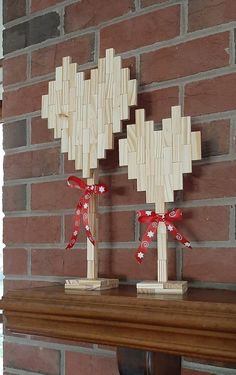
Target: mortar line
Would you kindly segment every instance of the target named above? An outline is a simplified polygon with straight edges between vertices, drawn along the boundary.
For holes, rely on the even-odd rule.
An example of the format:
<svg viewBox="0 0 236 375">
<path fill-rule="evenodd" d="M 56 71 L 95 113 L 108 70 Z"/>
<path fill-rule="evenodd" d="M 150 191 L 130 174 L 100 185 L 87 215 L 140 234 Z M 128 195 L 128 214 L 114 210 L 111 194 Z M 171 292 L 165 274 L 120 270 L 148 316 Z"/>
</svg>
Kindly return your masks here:
<svg viewBox="0 0 236 375">
<path fill-rule="evenodd" d="M 212 249 L 215 251 L 226 251 L 223 249 L 235 249 L 236 245 L 236 240 L 232 241 L 212 241 L 191 241 L 192 247 L 196 249 L 201 248 L 207 248 Z M 68 242 L 60 243 L 22 243 L 6 244 L 7 249 L 13 249 L 21 247 L 22 248 L 28 248 L 40 250 L 48 250 L 53 249 L 64 250 Z M 134 239 L 133 241 L 125 242 L 99 242 L 99 250 L 117 250 L 115 249 L 123 250 L 136 249 L 139 245 L 139 241 Z M 86 251 L 86 243 L 77 242 L 74 246 L 74 249 L 80 251 Z M 177 247 L 176 242 L 168 242 L 168 249 L 176 249 Z M 151 249 L 156 249 L 156 241 L 152 241 L 151 245 L 148 247 Z M 178 245 L 178 249 L 180 248 Z"/>
<path fill-rule="evenodd" d="M 141 6 L 140 0 L 135 0 L 135 6 L 136 12 L 142 9 Z"/>
<path fill-rule="evenodd" d="M 26 14 L 29 16 L 31 12 L 31 0 L 27 0 L 26 3 Z"/>
<path fill-rule="evenodd" d="M 60 344 L 56 342 L 51 343 L 47 341 L 39 340 L 35 340 L 23 338 L 19 338 L 15 336 L 7 336 L 6 334 L 5 338 L 5 342 L 19 344 L 19 345 L 23 344 L 29 346 L 34 346 L 32 347 L 38 346 L 43 347 L 48 349 L 63 350 L 68 351 L 68 345 L 64 344 Z M 87 354 L 93 354 L 100 357 L 104 357 L 105 356 L 110 357 L 114 357 L 115 355 L 114 351 L 109 350 L 100 348 L 99 351 L 92 348 L 83 347 L 79 347 L 75 341 L 74 345 L 69 344 L 70 351 Z"/>
<path fill-rule="evenodd" d="M 235 375 L 235 369 L 224 368 L 219 366 L 208 365 L 203 363 L 195 362 L 188 361 L 183 358 L 182 361 L 182 367 L 188 369 L 194 370 L 205 371 L 216 374 L 217 375 Z M 223 373 L 222 371 L 223 369 Z"/>
<path fill-rule="evenodd" d="M 230 211 L 230 215 L 229 232 L 229 238 L 231 241 L 235 241 L 236 239 L 236 220 L 235 213 L 236 207 L 235 205 L 231 207 Z"/>
<path fill-rule="evenodd" d="M 236 197 L 230 198 L 217 198 L 196 200 L 181 202 L 182 201 L 169 204 L 169 208 L 174 208 L 172 207 L 177 206 L 180 208 L 190 208 L 213 207 L 221 207 L 234 206 L 236 203 Z M 19 211 L 5 211 L 5 218 L 20 217 L 41 217 L 48 216 L 49 212 L 50 216 L 73 215 L 74 213 L 74 208 L 63 208 L 52 210 L 48 209 L 42 210 L 30 210 L 30 209 L 26 212 L 25 210 Z M 141 210 L 154 209 L 153 204 L 147 204 L 144 202 L 143 204 L 129 205 L 105 206 L 99 206 L 98 210 L 99 214 L 113 213 L 118 212 L 131 212 L 135 213 L 136 211 Z"/>
<path fill-rule="evenodd" d="M 65 9 L 64 7 L 61 7 L 59 12 L 60 18 L 60 26 L 59 24 L 60 35 L 61 37 L 65 35 L 65 30 L 64 25 L 65 27 L 64 23 Z"/>
<path fill-rule="evenodd" d="M 31 248 L 28 248 L 27 251 L 27 275 L 30 277 L 32 277 L 32 272 L 31 274 L 32 266 L 32 252 Z"/>
<path fill-rule="evenodd" d="M 171 39 L 166 40 L 157 42 L 147 46 L 141 47 L 136 49 L 123 52 L 123 55 L 128 55 L 129 58 L 131 53 L 133 55 L 137 51 L 141 53 L 149 52 L 155 50 L 166 47 L 173 46 L 180 43 L 189 41 L 203 37 L 207 37 L 219 33 L 228 32 L 236 27 L 236 20 L 223 25 L 218 25 L 208 28 L 194 31 L 183 35 L 179 35 Z M 13 57 L 21 54 L 29 50 L 33 50 L 32 51 L 40 49 L 57 44 L 61 42 L 91 33 L 93 33 L 105 27 L 114 25 L 114 24 L 137 17 L 143 14 L 151 13 L 151 11 L 148 7 L 148 12 L 142 10 L 142 12 L 138 14 L 137 13 L 131 14 L 126 15 L 119 18 L 114 19 L 98 25 L 98 26 L 80 30 L 63 35 L 63 37 L 57 37 L 43 41 L 43 42 L 26 47 L 23 49 L 18 50 L 5 54 L 5 58 Z"/>
<path fill-rule="evenodd" d="M 31 79 L 31 51 L 29 51 L 26 55 L 27 62 L 25 63 L 27 63 L 26 74 L 27 80 L 25 81 L 30 81 Z M 4 92 L 7 86 L 4 85 Z"/>
<path fill-rule="evenodd" d="M 94 27 L 101 28 L 105 27 L 124 20 L 151 13 L 156 10 L 160 10 L 171 7 L 177 5 L 181 5 L 182 0 L 170 0 L 165 2 L 153 5 L 153 6 L 141 8 L 135 12 L 134 11 L 128 12 L 123 15 L 112 18 L 113 19 L 106 20 L 92 27 L 86 29 L 96 28 Z M 45 8 L 36 12 L 31 13 L 30 15 L 24 16 L 8 22 L 3 25 L 7 29 L 28 21 L 37 17 L 39 17 L 52 12 L 59 12 L 63 8 L 69 5 L 76 4 L 79 0 L 68 0 L 61 3 L 56 4 L 53 6 Z"/>
<path fill-rule="evenodd" d="M 65 243 L 65 217 L 66 216 L 62 215 L 61 220 L 61 243 Z"/>
<path fill-rule="evenodd" d="M 66 0 L 61 3 L 57 3 L 57 4 L 50 6 L 34 12 L 30 12 L 32 4 L 31 5 L 31 0 L 27 0 L 29 1 L 30 8 L 29 6 L 29 13 L 25 16 L 20 17 L 16 19 L 5 23 L 4 26 L 7 29 L 18 25 L 25 22 L 29 21 L 34 18 L 42 16 L 48 13 L 55 12 L 59 11 L 60 9 L 65 7 L 65 6 L 73 4 L 78 2 L 78 0 Z M 20 1 L 22 0 L 18 0 Z"/>
<path fill-rule="evenodd" d="M 26 183 L 26 210 L 30 212 L 31 212 L 31 185 L 30 183 Z M 5 215 L 7 218 L 7 212 L 6 210 Z"/>
<path fill-rule="evenodd" d="M 233 156 L 235 155 L 236 147 L 236 116 L 233 116 L 230 120 L 230 131 L 229 148 L 229 154 Z"/>
<path fill-rule="evenodd" d="M 208 114 L 205 114 L 194 116 L 191 119 L 192 123 L 196 123 L 204 121 L 204 122 L 208 122 L 216 120 L 220 120 L 225 119 L 236 116 L 236 108 L 235 110 L 220 112 L 216 112 Z M 9 117 L 4 119 L 4 123 L 12 122 L 16 122 L 23 119 L 24 120 L 28 118 L 32 118 L 39 117 L 41 116 L 41 112 L 39 109 L 38 111 L 30 112 L 27 113 Z M 124 133 L 119 133 L 119 135 L 115 135 L 115 137 L 124 137 L 127 135 Z"/>
<path fill-rule="evenodd" d="M 177 248 L 176 251 L 176 280 L 182 280 L 183 278 L 183 249 L 181 248 Z"/>
<path fill-rule="evenodd" d="M 138 92 L 139 94 L 142 93 L 160 90 L 178 86 L 181 84 L 190 84 L 196 82 L 218 78 L 226 76 L 230 74 L 236 74 L 236 65 L 233 66 L 229 66 L 213 69 L 203 72 L 196 73 L 191 75 L 173 79 L 165 81 L 160 82 L 154 82 L 149 84 L 143 85 L 139 85 Z M 40 79 L 28 82 L 23 82 L 13 86 L 15 88 L 9 87 L 9 86 L 5 88 L 5 92 L 9 92 L 18 90 L 23 88 L 32 86 L 38 83 L 42 83 L 46 81 L 45 79 L 41 80 L 41 76 Z"/>
<path fill-rule="evenodd" d="M 23 146 L 16 148 L 6 149 L 5 151 L 5 155 L 7 156 L 21 153 L 35 151 L 43 150 L 60 147 L 60 140 L 57 141 L 53 141 L 45 143 L 36 144 L 32 144 L 32 146 L 29 141 L 27 146 Z M 30 134 L 29 133 L 27 138 L 31 139 L 30 138 Z M 30 130 L 27 132 L 30 133 Z"/>
<path fill-rule="evenodd" d="M 65 370 L 66 372 L 65 367 L 65 354 L 66 350 L 69 350 L 67 349 L 60 349 L 60 375 L 66 375 Z"/>
<path fill-rule="evenodd" d="M 22 370 L 20 369 L 12 368 L 5 366 L 4 365 L 4 370 L 11 375 L 42 375 L 42 373 L 27 371 Z"/>
<path fill-rule="evenodd" d="M 182 84 L 180 85 L 179 86 L 179 105 L 181 106 L 182 116 L 184 113 L 184 103 L 185 105 L 184 96 L 184 85 Z"/>
<path fill-rule="evenodd" d="M 230 31 L 229 50 L 229 63 L 231 66 L 235 66 L 235 30 L 236 29 Z"/>
<path fill-rule="evenodd" d="M 182 2 L 180 4 L 180 34 L 183 35 L 187 34 L 188 26 L 187 28 L 188 16 L 188 7 L 187 9 L 188 4 L 186 0 L 182 0 Z"/>
<path fill-rule="evenodd" d="M 32 119 L 28 118 L 26 120 L 26 146 L 23 146 L 21 147 L 28 149 L 29 146 L 30 148 L 31 142 L 31 120 Z M 5 155 L 9 154 L 8 153 L 8 150 L 6 150 Z M 18 149 L 17 147 L 16 150 Z"/>
</svg>

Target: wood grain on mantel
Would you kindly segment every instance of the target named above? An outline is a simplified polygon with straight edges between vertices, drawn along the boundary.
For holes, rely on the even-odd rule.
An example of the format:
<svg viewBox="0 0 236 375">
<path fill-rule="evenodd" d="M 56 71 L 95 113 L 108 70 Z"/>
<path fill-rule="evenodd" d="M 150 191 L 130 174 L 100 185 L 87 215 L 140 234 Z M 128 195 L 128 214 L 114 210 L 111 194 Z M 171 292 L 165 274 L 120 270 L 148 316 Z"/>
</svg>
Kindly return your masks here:
<svg viewBox="0 0 236 375">
<path fill-rule="evenodd" d="M 63 286 L 53 286 L 49 287 L 10 291 L 3 297 L 0 307 L 4 310 L 7 328 L 14 332 L 40 335 L 71 340 L 137 348 L 199 358 L 203 358 L 227 362 L 236 362 L 236 292 L 217 290 L 210 290 L 190 289 L 185 296 L 158 296 L 136 295 L 135 287 L 125 286 L 107 291 L 95 291 L 91 292 L 79 291 L 65 291 Z"/>
</svg>

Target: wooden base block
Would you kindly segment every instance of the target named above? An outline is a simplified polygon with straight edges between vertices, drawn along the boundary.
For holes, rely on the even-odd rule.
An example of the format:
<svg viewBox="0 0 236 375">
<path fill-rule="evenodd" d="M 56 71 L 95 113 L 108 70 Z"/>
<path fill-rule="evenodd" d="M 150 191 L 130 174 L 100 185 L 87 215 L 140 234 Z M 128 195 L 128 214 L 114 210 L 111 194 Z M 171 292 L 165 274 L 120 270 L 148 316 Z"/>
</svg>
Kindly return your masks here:
<svg viewBox="0 0 236 375">
<path fill-rule="evenodd" d="M 76 279 L 66 280 L 65 285 L 65 289 L 69 289 L 90 290 L 104 290 L 113 288 L 117 288 L 119 285 L 119 280 L 117 279 L 107 279 L 103 278 L 97 279 L 92 279 L 82 278 L 80 279 Z"/>
<path fill-rule="evenodd" d="M 145 281 L 137 284 L 137 291 L 138 293 L 147 294 L 183 294 L 187 291 L 188 285 L 187 286 L 187 281 L 170 281 L 162 283 L 161 282 L 153 281 Z"/>
</svg>

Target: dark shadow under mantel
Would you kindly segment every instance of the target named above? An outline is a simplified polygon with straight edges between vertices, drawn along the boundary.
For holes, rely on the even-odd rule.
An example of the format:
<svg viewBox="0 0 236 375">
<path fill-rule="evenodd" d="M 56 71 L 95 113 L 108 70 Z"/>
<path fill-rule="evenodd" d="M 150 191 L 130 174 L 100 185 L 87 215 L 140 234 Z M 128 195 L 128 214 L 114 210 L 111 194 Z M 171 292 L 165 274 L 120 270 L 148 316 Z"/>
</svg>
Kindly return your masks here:
<svg viewBox="0 0 236 375">
<path fill-rule="evenodd" d="M 57 286 L 10 291 L 3 297 L 0 306 L 4 311 L 6 321 L 6 327 L 13 332 L 40 335 L 50 337 L 132 348 L 162 352 L 177 355 L 184 355 L 189 357 L 236 363 L 236 292 L 217 290 L 190 289 L 185 296 L 163 296 L 137 295 L 135 287 L 129 286 L 121 286 L 117 289 L 102 292 L 96 291 L 89 292 L 81 291 L 65 291 L 63 286 Z"/>
</svg>

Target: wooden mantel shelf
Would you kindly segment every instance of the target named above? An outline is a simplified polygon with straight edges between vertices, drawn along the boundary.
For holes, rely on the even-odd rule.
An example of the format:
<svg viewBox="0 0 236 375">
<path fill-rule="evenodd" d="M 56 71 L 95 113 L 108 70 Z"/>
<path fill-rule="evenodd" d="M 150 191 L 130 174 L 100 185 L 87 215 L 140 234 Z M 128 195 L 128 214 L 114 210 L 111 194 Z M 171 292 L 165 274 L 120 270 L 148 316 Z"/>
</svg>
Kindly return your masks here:
<svg viewBox="0 0 236 375">
<path fill-rule="evenodd" d="M 216 290 L 210 290 L 190 289 L 185 296 L 137 296 L 135 287 L 129 286 L 122 286 L 118 289 L 100 292 L 65 291 L 63 286 L 54 286 L 50 287 L 10 291 L 3 297 L 0 308 L 4 309 L 7 328 L 14 332 L 33 334 L 79 341 L 90 342 L 150 350 L 227 362 L 236 362 L 236 292 Z"/>
</svg>

